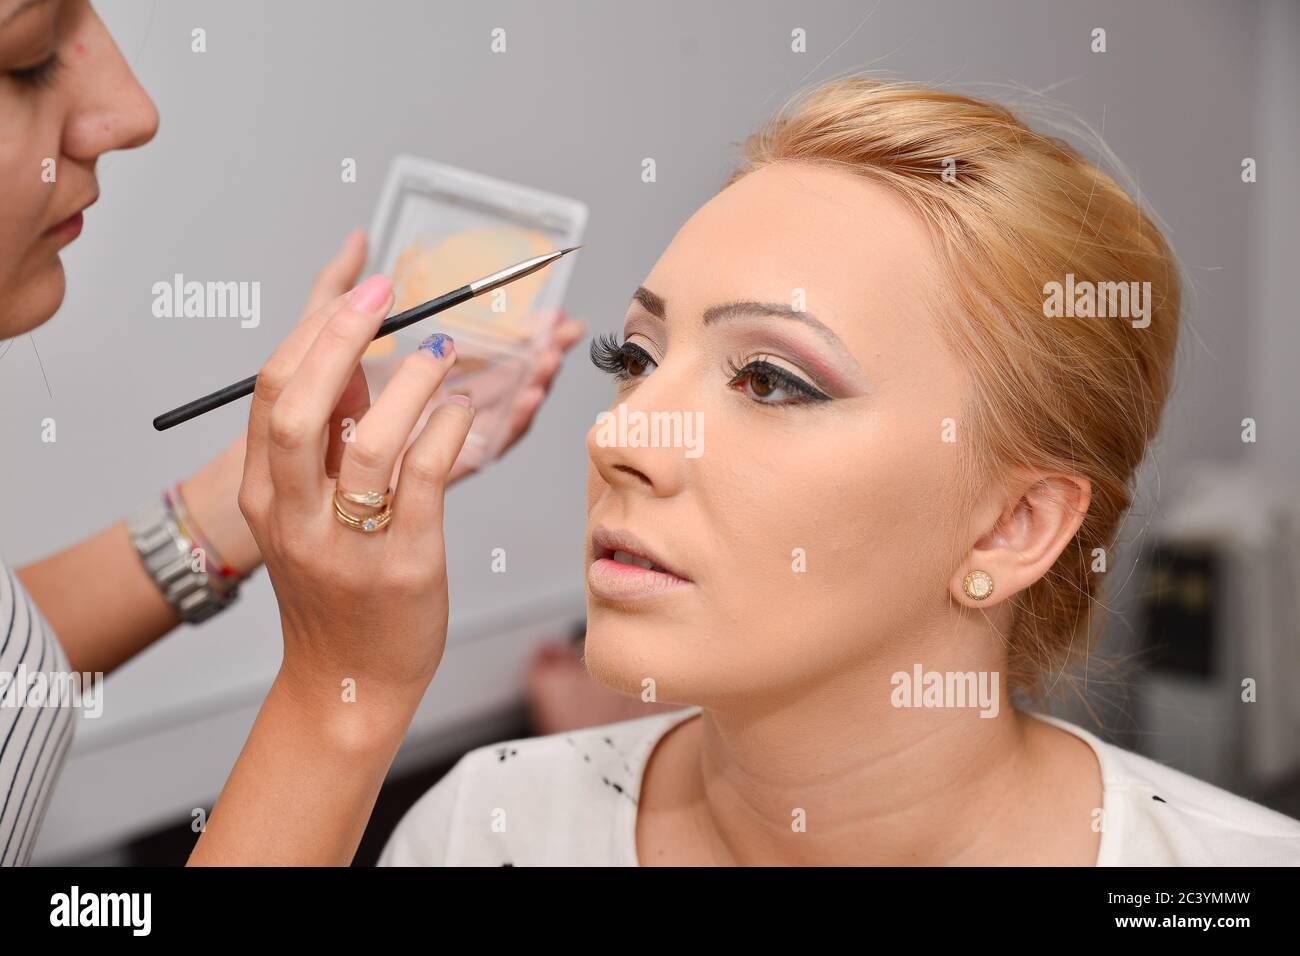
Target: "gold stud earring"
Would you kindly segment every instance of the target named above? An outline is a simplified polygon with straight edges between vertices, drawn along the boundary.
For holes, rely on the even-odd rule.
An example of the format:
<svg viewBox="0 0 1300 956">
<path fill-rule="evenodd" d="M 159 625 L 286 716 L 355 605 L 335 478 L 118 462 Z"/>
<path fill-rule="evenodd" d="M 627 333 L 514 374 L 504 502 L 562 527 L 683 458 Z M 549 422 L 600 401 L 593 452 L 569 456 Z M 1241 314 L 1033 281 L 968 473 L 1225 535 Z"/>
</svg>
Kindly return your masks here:
<svg viewBox="0 0 1300 956">
<path fill-rule="evenodd" d="M 987 599 L 993 592 L 994 582 L 990 575 L 981 570 L 972 570 L 963 579 L 963 589 L 967 596 L 976 601 Z"/>
</svg>

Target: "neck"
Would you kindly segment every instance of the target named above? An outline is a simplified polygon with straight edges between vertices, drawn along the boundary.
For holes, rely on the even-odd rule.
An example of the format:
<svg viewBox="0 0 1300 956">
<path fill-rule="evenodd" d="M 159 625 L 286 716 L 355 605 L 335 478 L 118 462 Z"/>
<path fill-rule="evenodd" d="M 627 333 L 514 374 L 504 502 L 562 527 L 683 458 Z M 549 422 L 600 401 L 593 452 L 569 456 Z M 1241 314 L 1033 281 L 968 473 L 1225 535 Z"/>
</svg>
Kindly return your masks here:
<svg viewBox="0 0 1300 956">
<path fill-rule="evenodd" d="M 901 701 L 926 700 L 922 693 L 900 698 L 896 673 L 914 674 L 913 664 L 882 666 L 879 660 L 784 696 L 767 708 L 705 708 L 685 770 L 695 800 L 697 823 L 719 862 L 745 864 L 935 865 L 986 862 L 1025 835 L 1024 791 L 1043 776 L 1043 762 L 1034 755 L 1029 723 L 1040 723 L 1015 710 L 1001 685 L 995 715 L 980 717 L 991 709 L 972 700 L 963 708 L 931 693 L 928 700 L 949 706 L 896 706 Z M 925 664 L 925 672 L 950 671 L 938 654 Z M 951 671 L 971 672 L 970 654 L 962 652 L 963 667 L 952 662 Z M 992 659 L 972 669 L 1003 670 L 1001 662 Z"/>
</svg>

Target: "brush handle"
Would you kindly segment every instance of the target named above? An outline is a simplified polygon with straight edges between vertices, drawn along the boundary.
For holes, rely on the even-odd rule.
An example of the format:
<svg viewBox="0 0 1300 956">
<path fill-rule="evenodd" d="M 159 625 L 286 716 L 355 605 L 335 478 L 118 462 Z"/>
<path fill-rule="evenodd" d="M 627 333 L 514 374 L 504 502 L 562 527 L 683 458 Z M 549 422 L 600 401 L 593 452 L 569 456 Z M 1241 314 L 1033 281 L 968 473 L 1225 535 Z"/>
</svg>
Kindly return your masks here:
<svg viewBox="0 0 1300 956">
<path fill-rule="evenodd" d="M 187 421 L 253 393 L 258 376 L 254 375 L 159 415 L 153 421 L 153 427 L 159 432 Z M 382 338 L 423 319 L 473 298 L 476 294 L 469 284 L 385 319 L 373 339 Z"/>
<path fill-rule="evenodd" d="M 153 425 L 156 430 L 161 431 L 190 420 L 214 409 L 221 407 L 242 397 L 252 394 L 257 380 L 256 374 L 210 394 L 194 400 L 160 415 L 153 420 Z"/>
</svg>

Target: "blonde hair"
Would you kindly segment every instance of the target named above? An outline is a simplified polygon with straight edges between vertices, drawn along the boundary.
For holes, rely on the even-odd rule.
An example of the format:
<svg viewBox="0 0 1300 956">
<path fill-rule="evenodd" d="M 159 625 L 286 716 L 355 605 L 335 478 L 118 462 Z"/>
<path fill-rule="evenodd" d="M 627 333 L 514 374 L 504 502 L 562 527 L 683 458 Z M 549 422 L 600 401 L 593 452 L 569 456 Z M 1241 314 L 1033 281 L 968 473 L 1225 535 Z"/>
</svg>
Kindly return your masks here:
<svg viewBox="0 0 1300 956">
<path fill-rule="evenodd" d="M 1082 476 L 1091 481 L 1091 500 L 1081 527 L 1047 574 L 1013 599 L 1013 622 L 1006 636 L 1009 687 L 1032 690 L 1045 675 L 1063 672 L 1075 654 L 1089 651 L 1103 616 L 1090 613 L 1101 590 L 1101 577 L 1091 570 L 1096 548 L 1109 550 L 1132 499 L 1135 472 L 1157 430 L 1170 385 L 1181 308 L 1177 261 L 1159 229 L 1117 182 L 1061 139 L 1036 132 L 1001 105 L 922 86 L 858 76 L 831 82 L 796 100 L 745 142 L 745 160 L 726 183 L 771 163 L 794 162 L 836 166 L 881 182 L 907 201 L 929 227 L 947 283 L 948 305 L 960 305 L 960 319 L 943 323 L 946 339 L 970 375 L 974 391 L 964 417 L 961 460 L 971 501 L 978 485 L 1016 467 Z M 1045 314 L 1046 283 L 1066 283 L 1066 274 L 1095 283 L 1150 282 L 1149 325 L 1137 328 L 1126 318 L 1048 318 Z"/>
</svg>

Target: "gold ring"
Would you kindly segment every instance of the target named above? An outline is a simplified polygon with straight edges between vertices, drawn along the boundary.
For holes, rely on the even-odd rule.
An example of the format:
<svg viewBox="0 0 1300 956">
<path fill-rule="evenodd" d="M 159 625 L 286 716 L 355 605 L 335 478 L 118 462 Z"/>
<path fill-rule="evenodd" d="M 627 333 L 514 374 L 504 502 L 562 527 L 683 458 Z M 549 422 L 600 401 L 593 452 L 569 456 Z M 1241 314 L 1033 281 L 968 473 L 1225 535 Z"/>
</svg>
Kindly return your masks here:
<svg viewBox="0 0 1300 956">
<path fill-rule="evenodd" d="M 334 511 L 337 519 L 350 528 L 366 533 L 370 533 L 384 529 L 390 521 L 392 516 L 392 511 L 390 507 L 376 513 L 364 516 L 359 516 L 346 511 L 336 498 L 334 502 Z"/>
<path fill-rule="evenodd" d="M 356 493 L 344 491 L 336 486 L 336 497 L 351 503 L 381 509 L 387 507 L 391 500 L 394 488 L 389 487 L 386 492 L 377 492 L 373 491 Z"/>
</svg>

